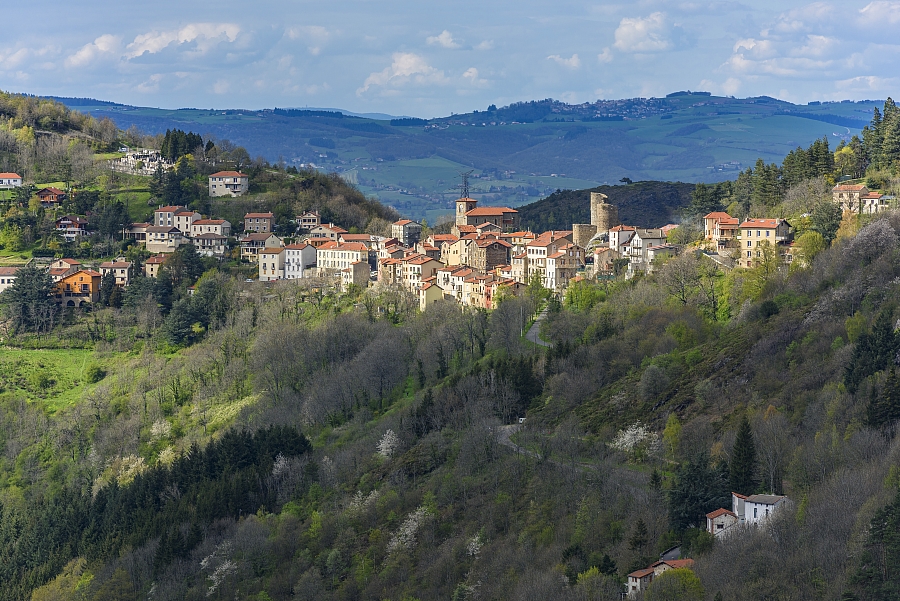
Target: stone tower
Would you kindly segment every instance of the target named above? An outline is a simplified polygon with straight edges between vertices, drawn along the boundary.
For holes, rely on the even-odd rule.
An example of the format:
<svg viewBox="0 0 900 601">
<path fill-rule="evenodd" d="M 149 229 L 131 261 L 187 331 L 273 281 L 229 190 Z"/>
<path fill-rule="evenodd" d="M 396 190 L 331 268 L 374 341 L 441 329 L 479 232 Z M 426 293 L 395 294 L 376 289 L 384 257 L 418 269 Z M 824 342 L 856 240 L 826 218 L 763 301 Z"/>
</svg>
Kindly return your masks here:
<svg viewBox="0 0 900 601">
<path fill-rule="evenodd" d="M 467 221 L 465 213 L 477 207 L 477 200 L 468 197 L 464 197 L 456 200 L 456 225 L 467 225 Z"/>
<path fill-rule="evenodd" d="M 588 243 L 594 236 L 597 232 L 597 227 L 592 224 L 573 224 L 573 243 L 578 246 L 585 248 L 587 247 Z"/>
<path fill-rule="evenodd" d="M 591 224 L 596 226 L 596 232 L 605 232 L 614 226 L 619 225 L 617 207 L 606 202 L 608 196 L 601 193 L 592 192 L 590 201 L 591 215 Z"/>
</svg>

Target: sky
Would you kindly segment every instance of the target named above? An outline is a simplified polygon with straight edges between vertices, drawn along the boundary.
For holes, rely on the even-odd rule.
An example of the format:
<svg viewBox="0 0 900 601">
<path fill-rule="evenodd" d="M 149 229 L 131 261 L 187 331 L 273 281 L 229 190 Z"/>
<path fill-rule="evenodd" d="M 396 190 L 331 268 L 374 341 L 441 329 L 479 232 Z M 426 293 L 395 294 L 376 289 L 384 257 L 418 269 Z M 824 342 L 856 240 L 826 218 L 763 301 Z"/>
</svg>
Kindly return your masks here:
<svg viewBox="0 0 900 601">
<path fill-rule="evenodd" d="M 895 33 L 900 22 L 900 0 L 803 2 L 756 0 L 746 2 L 637 0 L 625 3 L 531 0 L 426 2 L 406 0 L 246 0 L 190 1 L 31 0 L 4 7 L 5 21 L 22 25 L 6 28 L 0 42 L 0 86 L 1 90 L 42 95 L 88 97 L 142 106 L 212 108 L 328 107 L 429 118 L 535 99 L 553 98 L 573 103 L 607 99 L 659 96 L 682 89 L 742 97 L 767 95 L 802 104 L 811 100 L 880 99 L 896 94 L 900 83 L 900 42 Z"/>
</svg>

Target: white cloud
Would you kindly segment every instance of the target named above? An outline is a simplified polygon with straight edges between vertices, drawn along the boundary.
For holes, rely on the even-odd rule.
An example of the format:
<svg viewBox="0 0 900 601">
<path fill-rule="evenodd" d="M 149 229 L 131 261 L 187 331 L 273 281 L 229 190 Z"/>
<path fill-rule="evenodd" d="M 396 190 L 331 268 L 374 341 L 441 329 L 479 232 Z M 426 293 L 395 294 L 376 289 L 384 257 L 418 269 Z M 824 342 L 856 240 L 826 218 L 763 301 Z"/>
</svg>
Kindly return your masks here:
<svg viewBox="0 0 900 601">
<path fill-rule="evenodd" d="M 357 89 L 357 94 L 360 95 L 368 90 L 373 86 L 399 86 L 412 82 L 417 84 L 432 83 L 443 83 L 447 81 L 443 71 L 430 66 L 424 58 L 414 53 L 393 53 L 391 65 L 380 72 L 376 72 L 369 75 L 361 88 Z"/>
<path fill-rule="evenodd" d="M 459 48 L 460 44 L 455 41 L 452 35 L 448 30 L 444 30 L 442 33 L 436 36 L 430 36 L 426 38 L 426 42 L 430 45 L 437 45 L 449 49 Z"/>
<path fill-rule="evenodd" d="M 214 93 L 219 95 L 227 93 L 230 89 L 230 82 L 226 79 L 219 79 L 214 83 L 212 88 Z"/>
<path fill-rule="evenodd" d="M 842 90 L 864 92 L 876 91 L 877 92 L 895 90 L 898 83 L 898 77 L 888 78 L 878 76 L 868 75 L 866 76 L 859 76 L 842 80 L 836 81 L 836 87 Z"/>
<path fill-rule="evenodd" d="M 618 49 L 625 52 L 639 53 L 662 52 L 672 48 L 673 44 L 670 38 L 670 28 L 665 13 L 655 12 L 644 18 L 623 18 L 615 32 L 615 41 L 614 46 Z"/>
<path fill-rule="evenodd" d="M 330 38 L 332 34 L 325 27 L 319 26 L 299 26 L 290 28 L 286 31 L 286 35 L 292 40 L 296 40 L 301 39 L 307 41 L 308 45 L 307 48 L 310 53 L 315 56 L 319 55 L 323 46 Z"/>
<path fill-rule="evenodd" d="M 163 78 L 163 74 L 152 74 L 148 80 L 141 83 L 136 87 L 137 91 L 143 94 L 151 93 L 155 93 L 159 91 L 160 85 L 159 85 Z"/>
<path fill-rule="evenodd" d="M 581 63 L 580 59 L 577 53 L 568 58 L 565 58 L 559 55 L 552 55 L 547 57 L 548 60 L 553 60 L 558 64 L 568 68 L 576 69 L 580 67 Z"/>
<path fill-rule="evenodd" d="M 487 79 L 480 78 L 478 69 L 474 67 L 469 67 L 463 74 L 463 78 L 468 80 L 473 86 L 482 86 L 488 83 Z"/>
<path fill-rule="evenodd" d="M 185 26 L 180 29 L 160 32 L 156 31 L 136 36 L 133 42 L 127 46 L 128 57 L 133 58 L 138 57 L 146 53 L 153 54 L 160 52 L 172 44 L 195 43 L 199 53 L 204 54 L 210 50 L 217 44 L 222 41 L 234 42 L 241 30 L 238 25 L 225 23 L 196 23 Z"/>
<path fill-rule="evenodd" d="M 728 78 L 721 86 L 722 91 L 727 95 L 736 95 L 740 88 L 742 83 L 740 79 L 734 78 Z"/>
<path fill-rule="evenodd" d="M 65 60 L 66 67 L 83 67 L 93 62 L 98 58 L 104 55 L 108 56 L 118 51 L 121 41 L 120 37 L 109 34 L 105 34 L 95 39 L 94 42 L 87 44 Z"/>
<path fill-rule="evenodd" d="M 879 0 L 870 3 L 859 11 L 859 19 L 862 25 L 883 26 L 889 24 L 893 25 L 900 22 L 900 2 Z"/>
<path fill-rule="evenodd" d="M 610 48 L 606 47 L 597 56 L 597 58 L 600 63 L 608 63 L 612 62 L 613 58 L 612 52 L 611 52 Z"/>
<path fill-rule="evenodd" d="M 493 49 L 494 45 L 494 40 L 485 40 L 475 46 L 476 50 L 484 51 Z"/>
<path fill-rule="evenodd" d="M 738 40 L 734 45 L 732 52 L 739 53 L 744 56 L 750 55 L 758 59 L 775 57 L 777 53 L 772 40 L 760 40 L 750 38 Z"/>
<path fill-rule="evenodd" d="M 806 44 L 800 47 L 792 49 L 791 55 L 795 56 L 816 57 L 822 57 L 827 55 L 836 48 L 839 43 L 837 39 L 819 35 L 808 35 Z"/>
</svg>

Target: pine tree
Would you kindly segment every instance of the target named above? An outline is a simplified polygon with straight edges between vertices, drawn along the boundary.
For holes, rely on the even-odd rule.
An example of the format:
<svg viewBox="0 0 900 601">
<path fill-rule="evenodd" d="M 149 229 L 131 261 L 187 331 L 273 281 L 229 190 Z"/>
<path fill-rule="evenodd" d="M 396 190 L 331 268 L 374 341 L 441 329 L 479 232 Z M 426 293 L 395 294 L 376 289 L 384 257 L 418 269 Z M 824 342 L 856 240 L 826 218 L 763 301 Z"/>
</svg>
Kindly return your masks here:
<svg viewBox="0 0 900 601">
<path fill-rule="evenodd" d="M 647 527 L 642 518 L 639 518 L 636 523 L 634 531 L 629 540 L 629 550 L 642 552 L 642 551 L 647 544 L 649 535 Z"/>
<path fill-rule="evenodd" d="M 759 483 L 757 476 L 757 461 L 755 445 L 751 427 L 749 421 L 745 415 L 742 420 L 738 430 L 733 449 L 729 472 L 732 492 L 748 495 L 754 493 Z"/>
</svg>

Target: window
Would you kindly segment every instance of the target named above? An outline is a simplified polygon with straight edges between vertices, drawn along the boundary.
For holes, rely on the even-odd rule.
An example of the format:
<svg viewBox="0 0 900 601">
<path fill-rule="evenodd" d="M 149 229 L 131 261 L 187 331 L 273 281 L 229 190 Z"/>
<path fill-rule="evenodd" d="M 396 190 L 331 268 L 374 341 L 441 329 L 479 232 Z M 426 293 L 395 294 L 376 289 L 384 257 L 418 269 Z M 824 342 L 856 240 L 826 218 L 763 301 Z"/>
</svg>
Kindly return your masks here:
<svg viewBox="0 0 900 601">
<path fill-rule="evenodd" d="M 758 508 L 754 507 L 753 514 L 754 519 L 758 518 L 757 517 L 757 514 Z"/>
<path fill-rule="evenodd" d="M 747 246 L 750 247 L 752 246 L 752 241 L 748 240 L 747 242 Z"/>
<path fill-rule="evenodd" d="M 766 236 L 769 237 L 770 235 L 770 230 L 767 230 L 766 232 Z"/>
</svg>

